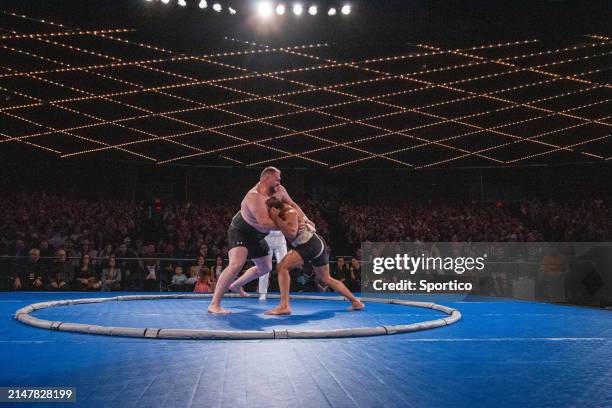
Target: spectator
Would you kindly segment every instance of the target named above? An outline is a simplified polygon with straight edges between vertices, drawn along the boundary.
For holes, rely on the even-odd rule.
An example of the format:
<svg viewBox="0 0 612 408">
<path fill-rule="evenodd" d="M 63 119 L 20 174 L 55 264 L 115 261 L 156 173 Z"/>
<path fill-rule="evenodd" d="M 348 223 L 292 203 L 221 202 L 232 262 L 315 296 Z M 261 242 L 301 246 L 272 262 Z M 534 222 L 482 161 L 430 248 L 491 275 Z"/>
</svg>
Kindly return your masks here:
<svg viewBox="0 0 612 408">
<path fill-rule="evenodd" d="M 29 290 L 33 291 L 38 290 L 43 290 L 47 279 L 47 273 L 49 273 L 40 259 L 40 251 L 36 248 L 30 249 L 30 254 L 28 262 L 25 267 L 25 270 L 21 284 L 25 290 Z"/>
<path fill-rule="evenodd" d="M 345 285 L 353 292 L 359 292 L 361 289 L 361 265 L 359 260 L 355 257 L 352 257 L 349 269 L 349 276 L 345 282 Z"/>
<path fill-rule="evenodd" d="M 101 279 L 102 286 L 100 291 L 109 292 L 107 291 L 119 290 L 121 285 L 121 269 L 117 266 L 116 259 L 114 255 L 110 255 L 108 259 L 108 267 L 102 270 Z"/>
<path fill-rule="evenodd" d="M 335 265 L 333 265 L 331 272 L 331 276 L 336 279 L 342 282 L 345 282 L 346 278 L 349 277 L 349 270 L 348 265 L 346 265 L 344 257 L 339 257 L 336 261 Z"/>
<path fill-rule="evenodd" d="M 119 245 L 119 246 L 115 254 L 117 265 L 120 269 L 122 274 L 122 278 L 121 285 L 123 289 L 131 288 L 135 287 L 138 282 L 138 272 L 139 270 L 138 265 L 134 259 L 135 255 L 132 251 L 128 249 L 128 244 L 124 242 Z"/>
<path fill-rule="evenodd" d="M 154 259 L 148 259 L 144 261 L 144 269 L 140 270 L 144 273 L 144 279 L 143 281 L 144 285 L 144 289 L 148 291 L 160 291 L 160 273 L 159 262 Z M 140 283 L 137 285 L 140 286 Z"/>
<path fill-rule="evenodd" d="M 181 291 L 179 292 L 185 291 L 185 284 L 188 278 L 184 275 L 182 266 L 178 265 L 175 268 L 171 283 L 170 288 L 173 291 Z"/>
<path fill-rule="evenodd" d="M 204 267 L 205 268 L 200 269 L 198 273 L 198 279 L 193 292 L 204 293 L 210 293 L 212 290 L 211 276 L 211 272 L 208 268 Z"/>
<path fill-rule="evenodd" d="M 198 275 L 201 268 L 196 265 L 192 265 L 189 270 L 189 276 L 185 282 L 186 288 L 187 291 L 193 290 L 194 287 L 198 280 Z"/>
<path fill-rule="evenodd" d="M 221 256 L 217 256 L 215 262 L 215 264 L 212 271 L 212 280 L 216 282 L 221 274 L 225 267 L 224 261 L 222 257 Z"/>
<path fill-rule="evenodd" d="M 100 289 L 101 285 L 100 281 L 96 277 L 93 266 L 90 260 L 90 256 L 88 254 L 84 254 L 81 258 L 79 266 L 76 273 L 76 282 L 78 290 L 96 290 Z"/>
<path fill-rule="evenodd" d="M 74 269 L 71 264 L 67 259 L 67 255 L 65 249 L 58 249 L 55 256 L 57 256 L 50 274 L 50 290 L 71 290 L 74 278 Z"/>
</svg>

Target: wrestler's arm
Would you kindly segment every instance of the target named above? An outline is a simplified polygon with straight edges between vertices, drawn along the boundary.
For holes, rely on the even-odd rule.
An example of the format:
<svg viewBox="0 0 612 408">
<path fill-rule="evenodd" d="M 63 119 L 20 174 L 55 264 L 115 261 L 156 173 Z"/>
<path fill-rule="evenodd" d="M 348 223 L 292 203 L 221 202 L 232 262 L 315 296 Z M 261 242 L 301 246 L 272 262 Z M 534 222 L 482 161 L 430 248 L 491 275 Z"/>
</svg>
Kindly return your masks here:
<svg viewBox="0 0 612 408">
<path fill-rule="evenodd" d="M 280 217 L 280 212 L 275 208 L 270 208 L 270 216 L 278 228 L 283 234 L 287 239 L 292 240 L 296 238 L 298 227 L 298 215 L 296 211 L 292 210 L 286 211 L 284 214 L 284 219 Z"/>
<path fill-rule="evenodd" d="M 303 217 L 306 222 L 311 222 L 299 206 L 299 205 L 292 200 L 287 191 L 282 185 L 280 185 L 276 187 L 276 191 L 279 195 L 278 198 L 285 203 L 288 204 L 295 209 L 300 216 Z"/>
<path fill-rule="evenodd" d="M 272 230 L 277 230 L 277 227 L 275 223 L 270 217 L 268 213 L 267 207 L 265 203 L 257 197 L 249 197 L 247 203 L 252 213 L 255 217 L 259 225 L 265 228 Z"/>
</svg>

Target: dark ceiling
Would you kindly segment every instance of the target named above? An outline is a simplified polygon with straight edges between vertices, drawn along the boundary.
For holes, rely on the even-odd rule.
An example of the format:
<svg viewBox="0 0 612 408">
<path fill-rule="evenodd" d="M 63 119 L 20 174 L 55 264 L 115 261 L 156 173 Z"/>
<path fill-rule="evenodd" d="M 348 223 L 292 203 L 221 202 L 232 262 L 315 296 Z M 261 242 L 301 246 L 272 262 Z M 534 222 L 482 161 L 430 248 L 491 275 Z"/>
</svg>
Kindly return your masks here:
<svg viewBox="0 0 612 408">
<path fill-rule="evenodd" d="M 187 6 L 133 0 L 129 1 L 3 1 L 0 7 L 0 155 L 27 154 L 66 160 L 93 159 L 141 161 L 159 165 L 260 166 L 343 168 L 415 168 L 546 164 L 576 162 L 609 162 L 612 155 L 612 43 L 609 2 L 591 2 L 587 9 L 576 2 L 499 2 L 389 1 L 353 3 L 353 15 L 331 17 L 326 15 L 276 18 L 275 23 L 262 24 L 251 14 L 252 3 L 241 1 L 231 4 L 240 12 L 235 16 L 198 9 L 196 0 L 187 0 Z M 338 4 L 320 0 L 321 7 Z"/>
</svg>

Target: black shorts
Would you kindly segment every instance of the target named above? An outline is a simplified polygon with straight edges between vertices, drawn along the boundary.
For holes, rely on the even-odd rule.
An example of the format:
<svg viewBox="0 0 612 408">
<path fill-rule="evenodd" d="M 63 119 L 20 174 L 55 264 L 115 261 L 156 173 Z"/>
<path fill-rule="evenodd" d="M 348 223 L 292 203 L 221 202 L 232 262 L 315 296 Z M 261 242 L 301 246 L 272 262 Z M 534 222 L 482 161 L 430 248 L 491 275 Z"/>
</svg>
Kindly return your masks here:
<svg viewBox="0 0 612 408">
<path fill-rule="evenodd" d="M 306 243 L 293 248 L 301 257 L 304 263 L 311 263 L 313 266 L 318 267 L 324 266 L 329 264 L 327 245 L 325 241 L 320 236 L 315 233 Z"/>
<path fill-rule="evenodd" d="M 267 236 L 267 233 L 260 232 L 244 221 L 239 211 L 233 218 L 228 231 L 228 249 L 230 250 L 236 247 L 247 247 L 249 258 L 258 258 L 269 255 L 269 248 L 267 243 L 264 238 Z"/>
</svg>

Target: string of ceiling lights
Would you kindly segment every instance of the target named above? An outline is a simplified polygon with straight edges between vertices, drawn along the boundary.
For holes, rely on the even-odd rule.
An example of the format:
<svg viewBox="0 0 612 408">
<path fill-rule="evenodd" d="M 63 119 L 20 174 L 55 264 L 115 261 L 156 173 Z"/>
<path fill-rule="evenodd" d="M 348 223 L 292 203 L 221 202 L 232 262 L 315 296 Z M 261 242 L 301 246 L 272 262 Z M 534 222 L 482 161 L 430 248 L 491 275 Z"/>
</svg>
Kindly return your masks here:
<svg viewBox="0 0 612 408">
<path fill-rule="evenodd" d="M 298 17 L 305 15 L 315 16 L 319 14 L 320 10 L 318 5 L 312 4 L 308 5 L 297 2 L 292 4 L 280 2 L 262 1 L 257 2 L 250 11 L 241 10 L 240 8 L 227 4 L 225 5 L 218 1 L 194 0 L 189 2 L 186 0 L 177 0 L 176 4 L 180 7 L 189 7 L 188 3 L 197 4 L 197 7 L 202 10 L 211 10 L 217 13 L 227 12 L 231 15 L 253 13 L 262 18 L 270 18 L 275 15 L 279 17 L 287 15 L 292 15 Z M 327 8 L 327 16 L 345 15 L 350 15 L 353 7 L 349 4 L 342 4 Z M 145 0 L 148 4 L 159 1 L 167 6 L 174 0 Z"/>
</svg>

